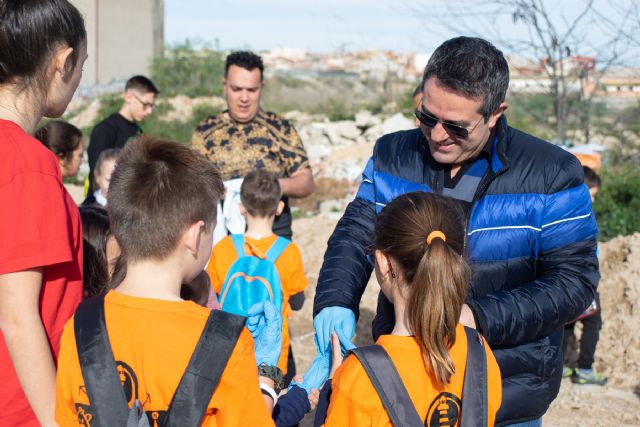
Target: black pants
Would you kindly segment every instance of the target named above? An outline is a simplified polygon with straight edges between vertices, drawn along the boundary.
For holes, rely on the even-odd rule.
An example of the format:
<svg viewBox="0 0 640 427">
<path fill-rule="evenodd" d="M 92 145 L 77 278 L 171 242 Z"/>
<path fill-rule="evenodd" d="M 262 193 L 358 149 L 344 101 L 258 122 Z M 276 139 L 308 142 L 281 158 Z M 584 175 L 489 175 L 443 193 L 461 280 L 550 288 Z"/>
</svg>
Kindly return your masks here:
<svg viewBox="0 0 640 427">
<path fill-rule="evenodd" d="M 582 322 L 583 328 L 582 334 L 579 347 L 579 357 L 577 367 L 581 369 L 591 369 L 594 362 L 594 358 L 596 347 L 599 339 L 599 335 L 602 325 L 602 321 L 599 296 L 596 292 L 596 303 L 598 308 L 595 314 L 572 323 L 565 325 L 563 343 L 563 348 L 566 356 L 571 337 L 575 337 L 574 332 L 575 323 Z"/>
<path fill-rule="evenodd" d="M 287 387 L 288 387 L 293 378 L 295 377 L 296 373 L 296 368 L 294 356 L 292 351 L 292 347 L 290 344 L 289 349 L 289 351 L 287 363 L 287 373 L 284 378 L 284 382 Z"/>
</svg>

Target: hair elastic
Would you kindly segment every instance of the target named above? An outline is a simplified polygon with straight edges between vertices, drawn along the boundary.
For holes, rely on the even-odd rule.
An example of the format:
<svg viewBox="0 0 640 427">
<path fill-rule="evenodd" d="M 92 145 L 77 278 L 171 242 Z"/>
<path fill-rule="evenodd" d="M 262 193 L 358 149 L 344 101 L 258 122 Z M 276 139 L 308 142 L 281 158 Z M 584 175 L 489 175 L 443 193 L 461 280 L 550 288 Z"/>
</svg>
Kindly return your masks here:
<svg viewBox="0 0 640 427">
<path fill-rule="evenodd" d="M 436 238 L 439 238 L 446 242 L 446 237 L 444 233 L 440 231 L 436 230 L 430 233 L 425 240 L 427 245 L 430 245 L 432 241 Z"/>
</svg>

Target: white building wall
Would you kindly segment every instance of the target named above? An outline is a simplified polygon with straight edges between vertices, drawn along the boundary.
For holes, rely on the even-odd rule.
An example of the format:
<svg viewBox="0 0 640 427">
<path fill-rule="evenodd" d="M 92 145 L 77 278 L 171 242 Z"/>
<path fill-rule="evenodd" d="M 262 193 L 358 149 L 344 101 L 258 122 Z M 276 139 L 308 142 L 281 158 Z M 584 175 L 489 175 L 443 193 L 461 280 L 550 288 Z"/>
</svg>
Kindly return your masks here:
<svg viewBox="0 0 640 427">
<path fill-rule="evenodd" d="M 84 16 L 88 40 L 88 59 L 85 65 L 81 86 L 105 85 L 114 81 L 125 80 L 136 74 L 148 75 L 150 62 L 154 55 L 161 52 L 163 44 L 164 4 L 163 0 L 70 0 Z"/>
</svg>

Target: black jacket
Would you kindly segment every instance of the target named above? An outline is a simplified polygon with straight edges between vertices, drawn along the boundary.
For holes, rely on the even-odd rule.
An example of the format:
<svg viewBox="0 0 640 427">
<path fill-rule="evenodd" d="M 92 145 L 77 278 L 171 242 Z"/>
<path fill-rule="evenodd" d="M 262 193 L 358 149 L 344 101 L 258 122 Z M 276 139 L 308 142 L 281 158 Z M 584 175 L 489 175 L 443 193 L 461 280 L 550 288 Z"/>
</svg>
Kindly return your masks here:
<svg viewBox="0 0 640 427">
<path fill-rule="evenodd" d="M 541 417 L 558 393 L 562 369 L 562 352 L 561 345 L 564 323 L 575 318 L 593 301 L 599 277 L 596 253 L 597 229 L 588 190 L 582 181 L 582 169 L 577 159 L 563 149 L 509 127 L 504 116 L 497 124 L 490 166 L 481 181 L 472 203 L 467 225 L 467 253 L 473 269 L 473 277 L 467 302 L 473 312 L 478 328 L 488 341 L 500 366 L 503 383 L 503 402 L 496 421 L 498 426 Z M 356 197 L 348 206 L 329 241 L 318 282 L 314 304 L 314 316 L 324 307 L 339 306 L 350 308 L 358 315 L 359 302 L 372 270 L 371 246 L 376 213 L 393 198 L 410 191 L 442 191 L 444 167 L 433 160 L 421 131 L 417 129 L 385 135 L 378 140 L 363 175 L 363 180 Z M 373 337 L 390 332 L 394 322 L 393 308 L 387 299 L 380 293 L 377 315 L 373 323 Z"/>
</svg>

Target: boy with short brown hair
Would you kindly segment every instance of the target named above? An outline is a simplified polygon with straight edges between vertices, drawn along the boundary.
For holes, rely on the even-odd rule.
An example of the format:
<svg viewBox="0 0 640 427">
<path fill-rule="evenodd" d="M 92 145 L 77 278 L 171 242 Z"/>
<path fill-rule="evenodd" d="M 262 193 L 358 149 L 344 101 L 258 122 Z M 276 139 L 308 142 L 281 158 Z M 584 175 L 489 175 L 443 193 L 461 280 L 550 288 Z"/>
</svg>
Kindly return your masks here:
<svg viewBox="0 0 640 427">
<path fill-rule="evenodd" d="M 240 210 L 246 220 L 247 228 L 244 238 L 244 248 L 245 254 L 253 255 L 263 259 L 279 238 L 272 230 L 275 217 L 283 210 L 282 193 L 277 176 L 264 170 L 254 170 L 244 178 L 241 188 L 240 196 L 242 204 Z M 278 363 L 279 367 L 287 377 L 292 377 L 287 371 L 287 364 L 290 348 L 290 339 L 288 325 L 288 317 L 292 314 L 289 302 L 290 297 L 303 291 L 308 284 L 304 273 L 301 253 L 295 244 L 287 241 L 288 245 L 274 263 L 279 275 L 282 291 L 282 316 L 283 320 L 282 335 L 282 349 Z M 238 254 L 233 241 L 233 236 L 227 236 L 214 246 L 207 269 L 214 289 L 219 295 L 231 267 L 238 258 Z M 225 311 L 224 296 L 220 295 L 220 303 Z"/>
<path fill-rule="evenodd" d="M 112 229 L 127 265 L 120 277 L 113 279 L 118 288 L 108 292 L 103 301 L 104 322 L 128 407 L 139 401 L 151 425 L 164 419 L 185 370 L 201 342 L 201 334 L 212 315 L 210 310 L 180 298 L 181 285 L 192 281 L 203 269 L 210 255 L 216 213 L 215 206 L 224 190 L 219 173 L 202 155 L 182 144 L 144 137 L 127 145 L 113 174 L 109 190 L 109 212 Z M 207 397 L 202 425 L 230 426 L 247 425 L 257 426 L 273 424 L 260 389 L 252 336 L 241 322 L 242 329 L 211 397 Z M 90 377 L 85 378 L 85 361 L 81 368 L 77 345 L 82 344 L 75 315 L 66 325 L 63 333 L 57 379 L 56 421 L 61 427 L 82 424 L 81 419 L 94 420 L 97 406 L 90 401 Z"/>
</svg>

